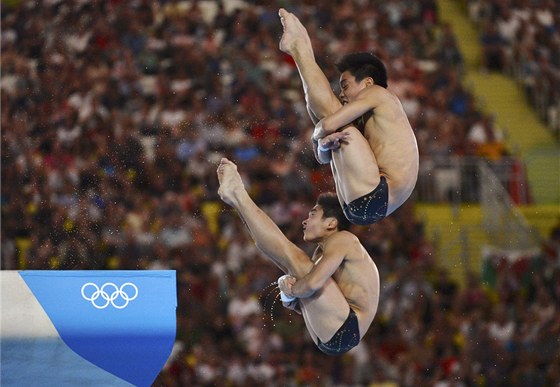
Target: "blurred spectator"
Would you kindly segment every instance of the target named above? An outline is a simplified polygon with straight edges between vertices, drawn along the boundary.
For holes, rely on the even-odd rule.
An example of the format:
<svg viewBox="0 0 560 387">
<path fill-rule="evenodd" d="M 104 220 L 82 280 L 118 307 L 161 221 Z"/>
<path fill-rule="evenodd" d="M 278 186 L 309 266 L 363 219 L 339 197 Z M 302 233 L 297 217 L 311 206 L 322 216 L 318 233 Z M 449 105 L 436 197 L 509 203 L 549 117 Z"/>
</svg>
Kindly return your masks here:
<svg viewBox="0 0 560 387">
<path fill-rule="evenodd" d="M 500 33 L 496 25 L 496 24 L 488 22 L 483 25 L 480 40 L 482 47 L 482 66 L 485 71 L 500 71 L 504 69 L 505 63 L 505 48 L 506 42 Z"/>
<path fill-rule="evenodd" d="M 473 148 L 476 155 L 494 161 L 500 160 L 506 153 L 505 139 L 502 131 L 494 122 L 493 118 L 488 115 L 482 115 L 481 119 L 473 124 L 469 129 L 467 136 L 467 138 Z"/>
</svg>

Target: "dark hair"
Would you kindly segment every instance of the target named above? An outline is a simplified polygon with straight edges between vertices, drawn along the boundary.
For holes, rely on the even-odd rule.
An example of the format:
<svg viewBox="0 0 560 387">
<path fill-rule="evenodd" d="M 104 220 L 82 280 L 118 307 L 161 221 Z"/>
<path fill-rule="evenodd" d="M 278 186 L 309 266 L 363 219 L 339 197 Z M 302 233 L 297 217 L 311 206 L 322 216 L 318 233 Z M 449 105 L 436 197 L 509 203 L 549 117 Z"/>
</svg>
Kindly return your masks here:
<svg viewBox="0 0 560 387">
<path fill-rule="evenodd" d="M 351 53 L 342 57 L 339 62 L 335 65 L 339 72 L 342 73 L 348 71 L 355 77 L 358 82 L 367 77 L 371 77 L 374 81 L 376 85 L 387 88 L 387 73 L 386 68 L 382 61 L 378 57 L 371 53 L 367 52 L 359 52 L 357 53 Z"/>
<path fill-rule="evenodd" d="M 339 200 L 336 194 L 332 193 L 323 193 L 318 196 L 317 200 L 317 204 L 322 208 L 323 212 L 323 218 L 332 217 L 336 218 L 338 222 L 338 227 L 336 228 L 340 231 L 350 229 L 351 224 L 345 216 L 340 204 Z"/>
</svg>

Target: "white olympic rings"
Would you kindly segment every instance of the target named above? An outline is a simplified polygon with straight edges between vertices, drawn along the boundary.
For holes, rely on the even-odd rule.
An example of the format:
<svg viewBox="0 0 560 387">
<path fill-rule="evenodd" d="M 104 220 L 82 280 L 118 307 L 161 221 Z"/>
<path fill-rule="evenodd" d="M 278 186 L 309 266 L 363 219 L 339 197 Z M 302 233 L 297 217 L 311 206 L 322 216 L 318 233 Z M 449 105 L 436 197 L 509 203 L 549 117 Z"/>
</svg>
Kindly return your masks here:
<svg viewBox="0 0 560 387">
<path fill-rule="evenodd" d="M 136 285 L 130 282 L 124 283 L 119 287 L 113 283 L 108 282 L 101 286 L 101 288 L 95 283 L 90 282 L 82 285 L 81 292 L 82 296 L 85 300 L 90 301 L 95 308 L 100 309 L 105 309 L 110 304 L 117 309 L 122 309 L 128 306 L 129 302 L 137 298 L 138 294 L 138 289 Z M 86 289 L 88 289 L 93 287 L 93 292 L 90 294 L 86 294 Z M 125 301 L 115 302 L 120 297 Z M 125 291 L 127 287 L 132 288 L 129 292 Z M 108 293 L 108 287 L 111 288 Z"/>
</svg>

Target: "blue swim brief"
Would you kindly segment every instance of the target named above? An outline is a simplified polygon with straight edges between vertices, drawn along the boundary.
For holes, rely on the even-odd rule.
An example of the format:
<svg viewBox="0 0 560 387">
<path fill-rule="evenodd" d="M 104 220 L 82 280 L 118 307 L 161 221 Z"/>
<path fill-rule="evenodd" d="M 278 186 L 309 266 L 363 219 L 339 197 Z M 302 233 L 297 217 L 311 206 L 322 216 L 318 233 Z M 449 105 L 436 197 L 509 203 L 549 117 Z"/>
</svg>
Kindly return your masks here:
<svg viewBox="0 0 560 387">
<path fill-rule="evenodd" d="M 340 355 L 347 352 L 358 344 L 360 340 L 360 335 L 357 317 L 354 311 L 350 308 L 349 314 L 345 322 L 327 343 L 323 343 L 318 339 L 317 347 L 324 353 L 328 355 Z"/>
<path fill-rule="evenodd" d="M 354 200 L 350 203 L 343 206 L 343 210 L 346 217 L 350 222 L 356 225 L 370 225 L 382 219 L 386 216 L 389 195 L 387 182 L 385 177 L 381 176 L 379 185 L 371 192 L 359 198 Z"/>
</svg>

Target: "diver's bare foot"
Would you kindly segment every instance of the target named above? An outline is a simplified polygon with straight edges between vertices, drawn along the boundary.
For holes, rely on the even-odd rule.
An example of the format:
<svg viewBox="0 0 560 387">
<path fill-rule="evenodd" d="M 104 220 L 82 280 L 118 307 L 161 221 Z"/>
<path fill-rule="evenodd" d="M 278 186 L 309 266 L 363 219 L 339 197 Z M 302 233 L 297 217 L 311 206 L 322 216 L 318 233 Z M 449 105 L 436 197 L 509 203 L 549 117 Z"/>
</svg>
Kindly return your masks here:
<svg viewBox="0 0 560 387">
<path fill-rule="evenodd" d="M 236 164 L 226 158 L 222 158 L 217 170 L 218 179 L 220 184 L 218 191 L 219 195 L 224 202 L 232 206 L 235 206 L 237 195 L 244 190 L 244 186 L 241 177 L 238 172 Z"/>
<path fill-rule="evenodd" d="M 306 29 L 297 17 L 283 8 L 280 8 L 279 13 L 280 20 L 283 26 L 283 34 L 279 46 L 280 50 L 292 56 L 293 56 L 305 49 L 313 55 L 311 41 Z"/>
</svg>

